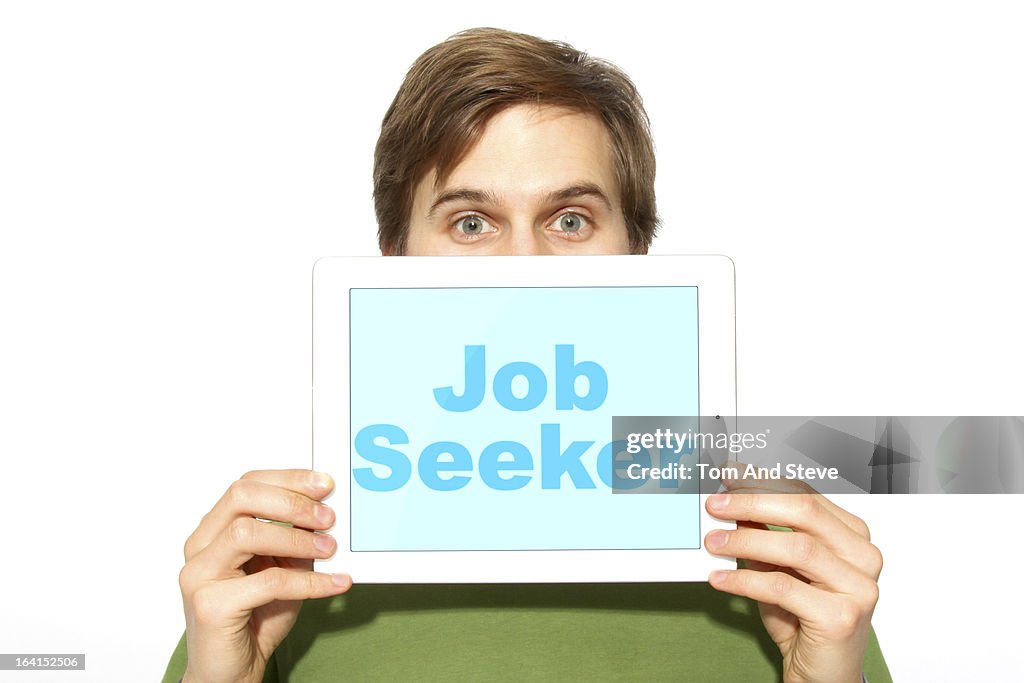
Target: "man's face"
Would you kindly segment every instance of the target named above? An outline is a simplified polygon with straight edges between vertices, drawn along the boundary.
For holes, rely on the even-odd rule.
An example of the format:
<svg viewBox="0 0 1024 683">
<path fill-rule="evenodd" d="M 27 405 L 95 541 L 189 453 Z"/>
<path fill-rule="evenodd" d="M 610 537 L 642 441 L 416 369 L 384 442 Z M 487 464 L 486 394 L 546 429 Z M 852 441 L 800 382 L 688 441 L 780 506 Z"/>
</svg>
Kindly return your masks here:
<svg viewBox="0 0 1024 683">
<path fill-rule="evenodd" d="M 415 188 L 406 253 L 410 255 L 508 255 L 629 254 L 629 240 L 615 179 L 610 137 L 599 117 L 557 107 L 525 104 L 513 106 L 492 117 L 483 134 L 441 186 L 435 188 L 436 172 L 429 171 Z"/>
</svg>

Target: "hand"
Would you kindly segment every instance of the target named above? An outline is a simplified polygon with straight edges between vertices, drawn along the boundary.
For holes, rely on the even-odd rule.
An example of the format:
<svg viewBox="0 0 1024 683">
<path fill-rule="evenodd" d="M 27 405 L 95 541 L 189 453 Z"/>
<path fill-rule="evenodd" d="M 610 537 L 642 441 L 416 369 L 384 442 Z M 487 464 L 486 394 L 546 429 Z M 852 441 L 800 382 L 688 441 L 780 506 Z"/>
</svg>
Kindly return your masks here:
<svg viewBox="0 0 1024 683">
<path fill-rule="evenodd" d="M 709 580 L 713 588 L 757 600 L 765 628 L 779 648 L 783 658 L 783 677 L 787 683 L 820 681 L 860 683 L 871 617 L 879 595 L 877 582 L 882 566 L 882 554 L 871 542 L 866 523 L 828 500 L 807 484 L 792 480 L 744 480 L 725 481 L 728 492 L 708 497 L 707 510 L 717 518 L 738 521 L 737 530 L 714 530 L 705 537 L 705 546 L 713 553 L 745 560 L 744 569 L 712 572 Z M 792 528 L 792 532 L 768 530 L 766 524 Z M 771 491 L 792 491 L 797 493 L 776 493 Z"/>
<path fill-rule="evenodd" d="M 336 550 L 336 541 L 326 533 L 314 533 L 331 528 L 336 518 L 331 508 L 319 502 L 334 488 L 329 476 L 304 470 L 252 471 L 233 483 L 188 539 L 184 547 L 185 563 L 179 577 L 186 619 L 188 665 L 183 681 L 261 682 L 268 658 L 294 625 L 303 599 L 326 597 L 343 593 L 351 586 L 351 578 L 343 574 L 330 575 L 312 572 L 312 558 L 329 558 Z M 261 521 L 255 518 L 291 523 L 294 528 Z"/>
</svg>

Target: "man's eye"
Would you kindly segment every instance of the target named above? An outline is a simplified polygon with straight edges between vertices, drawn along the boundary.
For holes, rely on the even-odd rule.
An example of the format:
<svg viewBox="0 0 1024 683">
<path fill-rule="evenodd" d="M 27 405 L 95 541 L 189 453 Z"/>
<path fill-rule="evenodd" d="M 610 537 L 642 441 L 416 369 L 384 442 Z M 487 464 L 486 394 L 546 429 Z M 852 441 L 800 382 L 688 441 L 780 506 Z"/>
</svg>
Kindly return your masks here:
<svg viewBox="0 0 1024 683">
<path fill-rule="evenodd" d="M 485 220 L 479 216 L 471 215 L 473 216 L 467 216 L 459 220 L 457 224 L 457 229 L 464 234 L 471 236 L 478 235 L 494 231 L 494 228 Z"/>
<path fill-rule="evenodd" d="M 571 212 L 567 212 L 558 217 L 554 227 L 563 232 L 572 234 L 577 233 L 586 225 L 586 220 L 581 215 Z"/>
</svg>

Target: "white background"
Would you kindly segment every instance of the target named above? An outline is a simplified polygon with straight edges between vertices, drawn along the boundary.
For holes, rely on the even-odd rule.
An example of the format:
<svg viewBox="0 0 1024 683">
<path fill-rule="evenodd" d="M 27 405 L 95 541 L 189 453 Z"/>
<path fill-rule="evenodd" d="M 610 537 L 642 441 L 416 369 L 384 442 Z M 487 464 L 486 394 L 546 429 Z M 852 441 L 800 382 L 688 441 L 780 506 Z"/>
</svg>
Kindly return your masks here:
<svg viewBox="0 0 1024 683">
<path fill-rule="evenodd" d="M 4 522 L 0 651 L 87 652 L 89 680 L 154 680 L 184 627 L 176 581 L 183 540 L 232 479 L 250 468 L 309 465 L 310 268 L 317 256 L 375 253 L 370 172 L 378 124 L 408 65 L 422 50 L 463 27 L 495 25 L 561 39 L 616 62 L 636 79 L 652 119 L 659 159 L 658 195 L 664 226 L 657 253 L 729 253 L 738 264 L 739 410 L 748 414 L 1023 414 L 1019 260 L 1024 216 L 1024 12 L 1016 2 L 690 3 L 671 10 L 640 3 L 448 3 L 407 10 L 379 2 L 370 10 L 319 3 L 10 2 L 0 4 L 0 512 Z M 901 681 L 1001 680 L 1024 670 L 1018 623 L 1024 600 L 1014 582 L 1023 558 L 1014 521 L 1024 509 L 1020 496 L 849 499 L 848 505 L 868 519 L 887 560 L 875 625 L 894 676 Z"/>
</svg>

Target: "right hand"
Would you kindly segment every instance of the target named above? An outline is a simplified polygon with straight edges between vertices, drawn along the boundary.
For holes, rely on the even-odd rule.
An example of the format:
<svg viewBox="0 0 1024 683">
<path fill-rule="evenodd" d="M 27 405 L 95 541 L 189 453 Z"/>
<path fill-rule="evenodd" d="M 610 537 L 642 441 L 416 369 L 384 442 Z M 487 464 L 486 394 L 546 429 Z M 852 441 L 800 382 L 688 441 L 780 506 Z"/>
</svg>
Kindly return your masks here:
<svg viewBox="0 0 1024 683">
<path fill-rule="evenodd" d="M 340 595 L 351 587 L 351 578 L 344 574 L 327 574 L 312 572 L 312 560 L 331 557 L 336 549 L 336 541 L 326 533 L 313 533 L 332 528 L 336 515 L 321 501 L 335 486 L 329 476 L 307 470 L 271 470 L 250 472 L 232 484 L 184 544 L 185 564 L 179 576 L 186 618 L 188 662 L 184 682 L 261 682 L 268 659 L 295 623 L 303 600 Z M 292 528 L 261 521 L 255 518 L 291 523 Z"/>
</svg>

